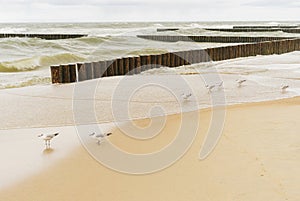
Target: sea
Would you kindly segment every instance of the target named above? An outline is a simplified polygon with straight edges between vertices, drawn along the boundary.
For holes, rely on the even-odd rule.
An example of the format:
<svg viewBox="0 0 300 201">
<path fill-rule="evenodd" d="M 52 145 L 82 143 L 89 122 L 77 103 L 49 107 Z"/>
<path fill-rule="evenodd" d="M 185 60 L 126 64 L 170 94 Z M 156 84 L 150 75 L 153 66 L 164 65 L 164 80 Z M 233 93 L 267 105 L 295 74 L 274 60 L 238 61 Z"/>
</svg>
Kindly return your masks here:
<svg viewBox="0 0 300 201">
<path fill-rule="evenodd" d="M 197 22 L 139 22 L 137 23 L 131 22 L 113 23 L 24 23 L 0 24 L 0 33 L 16 33 L 69 34 L 86 34 L 89 36 L 83 38 L 60 40 L 45 40 L 37 38 L 0 38 L 0 89 L 32 86 L 33 85 L 51 85 L 49 68 L 51 65 L 90 61 L 96 61 L 132 55 L 160 53 L 170 51 L 179 50 L 196 49 L 223 45 L 225 44 L 180 42 L 172 43 L 165 43 L 141 39 L 135 36 L 145 34 L 157 34 L 157 28 L 163 28 L 176 27 L 180 31 L 159 33 L 160 34 L 197 35 L 225 35 L 258 36 L 300 36 L 300 34 L 292 34 L 280 32 L 264 32 L 240 33 L 233 33 L 210 31 L 206 31 L 205 28 L 230 28 L 236 25 L 300 25 L 300 22 Z"/>
<path fill-rule="evenodd" d="M 204 28 L 231 28 L 235 26 L 269 26 L 284 25 L 300 26 L 300 22 L 280 22 L 130 22 L 84 23 L 22 23 L 0 24 L 0 33 L 63 34 L 84 34 L 88 35 L 82 38 L 58 40 L 47 40 L 36 38 L 0 38 L 0 91 L 15 88 L 25 88 L 51 85 L 50 66 L 54 65 L 81 62 L 90 62 L 144 54 L 164 53 L 169 51 L 199 49 L 229 45 L 225 43 L 199 43 L 191 41 L 164 42 L 141 39 L 136 35 L 151 34 L 181 35 L 226 36 L 253 36 L 300 37 L 300 34 L 286 33 L 281 31 L 263 32 L 231 32 L 209 31 Z M 167 78 L 173 75 L 185 75 L 192 81 L 194 75 L 206 75 L 217 72 L 221 76 L 219 81 L 209 81 L 205 83 L 217 85 L 223 79 L 224 83 L 223 87 L 228 104 L 236 103 L 278 99 L 296 96 L 300 95 L 300 51 L 279 55 L 258 56 L 234 59 L 216 62 L 211 62 L 175 68 L 162 67 L 144 72 L 139 76 L 154 76 Z M 236 91 L 235 79 L 246 79 L 248 87 Z M 157 32 L 157 28 L 178 28 L 178 31 L 162 32 Z M 284 94 L 280 89 L 282 85 L 289 85 L 288 89 Z M 210 104 L 206 101 L 201 105 L 205 107 Z M 198 85 L 196 79 L 194 85 Z"/>
</svg>

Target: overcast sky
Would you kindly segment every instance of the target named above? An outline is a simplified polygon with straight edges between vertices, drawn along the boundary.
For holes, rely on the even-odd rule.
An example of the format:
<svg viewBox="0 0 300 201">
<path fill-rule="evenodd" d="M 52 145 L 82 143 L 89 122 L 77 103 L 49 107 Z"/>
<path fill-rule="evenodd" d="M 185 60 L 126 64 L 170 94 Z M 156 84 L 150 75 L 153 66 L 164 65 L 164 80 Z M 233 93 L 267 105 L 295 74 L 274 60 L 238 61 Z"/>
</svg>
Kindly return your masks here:
<svg viewBox="0 0 300 201">
<path fill-rule="evenodd" d="M 205 1 L 201 0 L 144 0 L 0 0 L 0 22 L 84 22 L 88 21 L 93 22 L 122 21 L 225 21 L 223 20 L 237 21 L 252 20 L 269 21 L 300 20 L 300 0 L 209 0 Z"/>
</svg>

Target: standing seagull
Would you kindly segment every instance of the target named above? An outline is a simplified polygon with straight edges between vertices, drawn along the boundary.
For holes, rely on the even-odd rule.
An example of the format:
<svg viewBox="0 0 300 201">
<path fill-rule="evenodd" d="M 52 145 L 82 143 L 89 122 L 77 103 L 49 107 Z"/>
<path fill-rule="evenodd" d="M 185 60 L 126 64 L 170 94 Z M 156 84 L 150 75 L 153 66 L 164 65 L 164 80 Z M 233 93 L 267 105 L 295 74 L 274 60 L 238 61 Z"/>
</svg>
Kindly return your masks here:
<svg viewBox="0 0 300 201">
<path fill-rule="evenodd" d="M 289 88 L 289 85 L 282 85 L 281 87 L 282 93 L 285 93 L 287 88 Z"/>
<path fill-rule="evenodd" d="M 100 145 L 102 140 L 106 137 L 107 137 L 113 134 L 111 133 L 107 133 L 101 134 L 103 133 L 99 134 L 97 134 L 93 133 L 88 136 L 95 138 L 97 140 L 97 144 Z"/>
<path fill-rule="evenodd" d="M 52 134 L 42 134 L 38 135 L 39 138 L 43 138 L 43 139 L 45 142 L 46 149 L 49 149 L 50 147 L 50 141 L 55 137 L 59 135 L 59 133 L 56 133 Z"/>
<path fill-rule="evenodd" d="M 217 85 L 219 89 L 223 87 L 223 81 L 222 81 L 218 84 Z"/>
<path fill-rule="evenodd" d="M 181 94 L 182 99 L 186 101 L 187 100 L 192 96 L 192 93 L 186 93 L 188 94 L 182 93 L 184 94 Z"/>
<path fill-rule="evenodd" d="M 238 85 L 239 88 L 243 83 L 247 81 L 246 79 L 240 79 L 236 80 L 236 81 Z"/>
<path fill-rule="evenodd" d="M 212 89 L 216 86 L 214 85 L 206 85 L 204 86 L 208 89 L 208 93 L 211 93 Z"/>
</svg>

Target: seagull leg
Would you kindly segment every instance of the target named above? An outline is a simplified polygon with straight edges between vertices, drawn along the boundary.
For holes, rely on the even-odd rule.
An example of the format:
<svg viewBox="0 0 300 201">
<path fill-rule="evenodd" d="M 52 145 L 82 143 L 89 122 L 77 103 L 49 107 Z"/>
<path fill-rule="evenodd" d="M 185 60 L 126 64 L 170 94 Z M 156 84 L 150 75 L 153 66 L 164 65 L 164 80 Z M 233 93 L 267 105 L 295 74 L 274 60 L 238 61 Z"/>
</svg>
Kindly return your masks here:
<svg viewBox="0 0 300 201">
<path fill-rule="evenodd" d="M 46 139 L 45 142 L 46 150 L 48 148 L 47 141 Z"/>
</svg>

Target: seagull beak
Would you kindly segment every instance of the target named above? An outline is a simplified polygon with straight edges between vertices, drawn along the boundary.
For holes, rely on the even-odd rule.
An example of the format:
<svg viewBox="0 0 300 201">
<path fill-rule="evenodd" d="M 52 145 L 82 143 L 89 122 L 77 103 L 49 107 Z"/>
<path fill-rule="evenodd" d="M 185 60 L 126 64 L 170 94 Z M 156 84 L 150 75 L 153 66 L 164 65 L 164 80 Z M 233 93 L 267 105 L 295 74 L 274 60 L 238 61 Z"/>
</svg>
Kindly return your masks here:
<svg viewBox="0 0 300 201">
<path fill-rule="evenodd" d="M 107 133 L 107 137 L 108 136 L 112 135 L 112 133 Z"/>
</svg>

